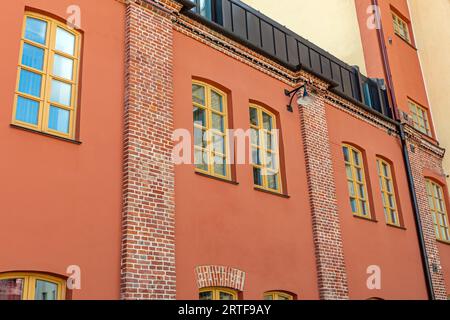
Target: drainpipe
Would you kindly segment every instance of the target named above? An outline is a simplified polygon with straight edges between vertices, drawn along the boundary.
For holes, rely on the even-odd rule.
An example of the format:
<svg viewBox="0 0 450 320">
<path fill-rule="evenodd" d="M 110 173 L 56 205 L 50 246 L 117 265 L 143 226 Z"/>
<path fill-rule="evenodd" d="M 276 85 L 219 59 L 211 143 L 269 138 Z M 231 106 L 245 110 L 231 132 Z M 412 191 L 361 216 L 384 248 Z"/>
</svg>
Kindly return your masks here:
<svg viewBox="0 0 450 320">
<path fill-rule="evenodd" d="M 413 203 L 413 208 L 417 231 L 422 261 L 422 264 L 425 276 L 427 288 L 428 296 L 430 300 L 435 300 L 435 297 L 426 247 L 424 238 L 417 197 L 415 189 L 410 160 L 409 158 L 407 142 L 403 124 L 401 123 L 400 114 L 394 89 L 391 70 L 385 41 L 384 32 L 381 21 L 381 16 L 377 17 L 379 23 L 377 32 L 383 63 L 384 70 L 389 91 L 393 107 L 394 120 L 398 123 L 398 128 L 402 145 L 403 157 L 408 179 L 409 190 Z M 377 8 L 377 15 L 379 15 L 379 7 L 378 0 L 372 0 L 372 4 Z"/>
</svg>

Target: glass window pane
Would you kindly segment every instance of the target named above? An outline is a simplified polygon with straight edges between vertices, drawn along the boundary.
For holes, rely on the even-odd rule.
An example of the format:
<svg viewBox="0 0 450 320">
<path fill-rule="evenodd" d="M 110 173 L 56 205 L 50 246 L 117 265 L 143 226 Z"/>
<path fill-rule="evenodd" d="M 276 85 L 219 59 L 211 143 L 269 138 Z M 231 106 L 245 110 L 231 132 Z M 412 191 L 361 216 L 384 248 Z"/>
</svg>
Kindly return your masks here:
<svg viewBox="0 0 450 320">
<path fill-rule="evenodd" d="M 195 149 L 194 162 L 194 163 L 196 167 L 197 168 L 204 171 L 208 171 L 208 155 L 205 150 Z"/>
<path fill-rule="evenodd" d="M 214 152 L 216 153 L 225 154 L 225 137 L 223 136 L 214 134 L 212 137 L 213 149 Z"/>
<path fill-rule="evenodd" d="M 57 300 L 58 288 L 57 284 L 46 281 L 40 280 L 36 280 L 35 296 L 35 300 Z"/>
<path fill-rule="evenodd" d="M 223 112 L 223 100 L 222 96 L 214 91 L 211 91 L 211 105 L 212 109 L 221 112 Z"/>
<path fill-rule="evenodd" d="M 38 124 L 39 106 L 39 102 L 21 97 L 19 96 L 17 101 L 16 116 L 16 120 L 36 125 Z"/>
<path fill-rule="evenodd" d="M 57 28 L 56 34 L 56 38 L 55 49 L 70 55 L 74 55 L 75 51 L 75 36 L 69 32 L 61 28 Z"/>
<path fill-rule="evenodd" d="M 219 295 L 219 300 L 234 300 L 234 299 L 233 295 L 225 292 L 220 292 Z"/>
<path fill-rule="evenodd" d="M 66 110 L 52 106 L 50 107 L 49 120 L 48 127 L 53 130 L 68 134 L 69 130 L 70 112 Z"/>
<path fill-rule="evenodd" d="M 40 97 L 41 93 L 42 76 L 33 72 L 28 71 L 23 69 L 20 71 L 19 90 L 20 92 L 24 93 L 29 94 L 36 97 Z"/>
<path fill-rule="evenodd" d="M 53 75 L 70 80 L 74 79 L 73 78 L 73 65 L 74 61 L 71 59 L 55 54 L 54 56 Z"/>
<path fill-rule="evenodd" d="M 252 148 L 252 164 L 256 165 L 260 165 L 262 164 L 261 157 L 261 153 L 260 149 L 253 147 Z"/>
<path fill-rule="evenodd" d="M 22 300 L 24 281 L 23 279 L 6 279 L 4 280 L 0 280 L 0 301 L 10 300 Z"/>
<path fill-rule="evenodd" d="M 226 161 L 225 157 L 220 156 L 216 155 L 214 158 L 214 173 L 222 176 L 226 176 Z"/>
<path fill-rule="evenodd" d="M 266 149 L 273 150 L 274 150 L 274 144 L 275 146 L 274 138 L 272 134 L 268 132 L 266 132 L 265 137 Z"/>
<path fill-rule="evenodd" d="M 205 105 L 205 88 L 202 86 L 201 86 L 194 84 L 193 83 L 192 88 L 193 101 L 202 105 Z"/>
<path fill-rule="evenodd" d="M 277 190 L 279 189 L 278 184 L 278 174 L 276 174 L 271 172 L 270 171 L 267 175 L 267 178 L 268 188 L 273 190 Z"/>
<path fill-rule="evenodd" d="M 263 128 L 267 130 L 272 130 L 273 128 L 272 117 L 269 115 L 263 112 Z"/>
<path fill-rule="evenodd" d="M 265 297 L 264 295 L 264 300 L 273 300 L 273 296 L 271 295 L 266 295 Z"/>
<path fill-rule="evenodd" d="M 22 58 L 22 62 L 21 63 L 26 66 L 37 69 L 42 71 L 43 70 L 44 58 L 44 53 L 45 53 L 43 49 L 24 43 L 23 48 Z"/>
<path fill-rule="evenodd" d="M 27 17 L 26 23 L 25 34 L 25 38 L 34 42 L 45 45 L 46 41 L 46 37 L 47 23 L 44 21 L 37 19 L 29 17 Z"/>
<path fill-rule="evenodd" d="M 257 109 L 253 108 L 250 108 L 250 121 L 253 126 L 259 126 L 258 116 L 258 112 Z"/>
<path fill-rule="evenodd" d="M 346 165 L 346 174 L 348 179 L 353 179 L 353 175 L 352 168 L 350 165 Z"/>
<path fill-rule="evenodd" d="M 350 160 L 349 149 L 347 147 L 343 147 L 343 150 L 345 162 L 350 162 Z"/>
<path fill-rule="evenodd" d="M 200 1 L 199 6 L 199 13 L 204 17 L 209 20 L 212 20 L 212 0 L 198 0 Z"/>
<path fill-rule="evenodd" d="M 276 158 L 276 155 L 273 153 L 267 152 L 266 155 L 266 167 L 272 170 L 277 171 L 278 169 Z"/>
<path fill-rule="evenodd" d="M 198 147 L 206 148 L 207 146 L 207 140 L 206 131 L 196 127 L 194 129 L 194 142 L 195 146 L 200 146 Z"/>
<path fill-rule="evenodd" d="M 263 171 L 259 168 L 254 167 L 253 170 L 254 184 L 258 186 L 263 186 L 262 172 Z"/>
<path fill-rule="evenodd" d="M 351 197 L 355 197 L 356 195 L 355 186 L 354 188 L 354 183 L 352 181 L 348 181 L 348 186 L 349 192 Z"/>
<path fill-rule="evenodd" d="M 364 199 L 366 198 L 364 185 L 359 185 L 358 190 L 358 192 L 359 198 Z"/>
<path fill-rule="evenodd" d="M 213 293 L 212 291 L 209 291 L 205 292 L 201 292 L 199 295 L 199 299 L 202 300 L 213 300 Z"/>
<path fill-rule="evenodd" d="M 352 198 L 351 197 L 350 202 L 353 214 L 354 213 L 358 213 L 358 208 L 357 204 L 356 199 Z"/>
<path fill-rule="evenodd" d="M 353 151 L 354 163 L 356 166 L 360 166 L 361 165 L 360 162 L 360 157 L 359 152 L 355 151 Z"/>
<path fill-rule="evenodd" d="M 63 105 L 70 106 L 71 104 L 71 94 L 72 86 L 69 84 L 61 82 L 56 80 L 52 80 L 51 91 L 51 95 L 50 100 L 53 102 L 59 103 Z"/>
<path fill-rule="evenodd" d="M 224 117 L 218 114 L 214 113 L 212 115 L 212 128 L 221 131 L 219 132 L 224 132 Z"/>
<path fill-rule="evenodd" d="M 193 108 L 194 119 L 194 123 L 197 125 L 204 127 L 206 127 L 206 110 L 195 106 Z"/>
<path fill-rule="evenodd" d="M 251 130 L 251 144 L 258 146 L 260 145 L 259 140 L 259 131 L 253 128 Z"/>
</svg>

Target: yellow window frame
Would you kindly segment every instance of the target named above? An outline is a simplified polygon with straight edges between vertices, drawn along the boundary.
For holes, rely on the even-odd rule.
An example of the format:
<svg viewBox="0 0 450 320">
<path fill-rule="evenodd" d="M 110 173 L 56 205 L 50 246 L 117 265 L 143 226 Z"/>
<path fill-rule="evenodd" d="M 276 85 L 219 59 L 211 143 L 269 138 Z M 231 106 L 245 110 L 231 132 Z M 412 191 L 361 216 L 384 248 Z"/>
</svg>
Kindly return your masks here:
<svg viewBox="0 0 450 320">
<path fill-rule="evenodd" d="M 387 224 L 395 226 L 400 226 L 400 222 L 399 209 L 397 203 L 394 180 L 393 179 L 392 167 L 390 163 L 381 158 L 377 158 L 377 163 L 381 195 L 383 199 L 383 205 Z M 387 175 L 384 169 L 385 166 L 387 169 Z M 393 203 L 391 204 L 390 197 Z"/>
<path fill-rule="evenodd" d="M 429 136 L 431 136 L 431 129 L 429 120 L 428 116 L 428 112 L 425 108 L 410 100 L 408 102 L 413 122 L 414 127 L 421 132 Z"/>
<path fill-rule="evenodd" d="M 264 300 L 294 300 L 294 296 L 291 294 L 283 292 L 277 291 L 271 291 L 264 293 Z"/>
<path fill-rule="evenodd" d="M 429 179 L 426 179 L 426 186 L 429 202 L 429 204 L 432 215 L 436 236 L 438 240 L 446 242 L 450 242 L 450 232 L 448 216 L 443 188 L 440 185 Z"/>
<path fill-rule="evenodd" d="M 199 151 L 203 151 L 207 153 L 208 163 L 208 170 L 203 170 L 196 166 L 195 170 L 198 172 L 223 179 L 231 180 L 231 169 L 229 155 L 230 155 L 229 148 L 229 140 L 227 132 L 228 128 L 228 109 L 227 94 L 221 90 L 206 83 L 199 81 L 192 81 L 192 85 L 196 85 L 204 88 L 205 92 L 205 106 L 197 102 L 192 99 L 193 106 L 206 111 L 206 127 L 199 125 L 194 122 L 194 129 L 205 130 L 206 132 L 206 148 L 200 147 L 194 145 L 194 152 Z M 224 141 L 225 154 L 214 151 L 213 139 L 213 135 L 217 135 L 223 137 Z M 216 172 L 214 168 L 215 162 L 215 156 L 224 157 L 225 159 L 225 164 L 226 176 Z M 213 116 L 215 114 L 220 115 L 223 119 L 224 132 L 221 132 L 212 128 Z M 212 98 L 212 91 L 222 97 L 222 112 L 214 109 L 213 110 L 211 96 Z"/>
<path fill-rule="evenodd" d="M 397 13 L 392 12 L 393 21 L 394 27 L 394 32 L 399 36 L 406 41 L 411 44 L 411 40 L 409 26 L 407 22 L 396 14 Z"/>
<path fill-rule="evenodd" d="M 253 158 L 251 161 L 253 168 L 261 169 L 262 181 L 262 186 L 254 184 L 256 188 L 272 192 L 281 193 L 283 192 L 282 183 L 282 177 L 280 157 L 279 142 L 280 137 L 272 133 L 277 131 L 277 117 L 265 108 L 255 104 L 250 104 L 249 110 L 254 109 L 257 111 L 258 119 L 258 125 L 253 125 L 250 120 L 250 128 L 258 131 L 259 146 L 250 141 L 251 152 L 256 147 L 261 163 L 261 165 L 253 163 Z M 273 189 L 269 187 L 268 178 L 267 177 L 269 172 L 277 175 L 277 189 Z M 278 171 L 269 168 L 267 162 L 267 153 L 274 155 L 274 157 Z M 263 114 L 267 115 L 271 118 L 272 124 L 272 132 L 264 128 L 263 119 Z M 267 135 L 272 136 L 272 149 L 267 148 Z"/>
<path fill-rule="evenodd" d="M 43 15 L 31 12 L 26 12 L 23 20 L 20 47 L 17 78 L 16 82 L 12 120 L 12 124 L 34 130 L 69 139 L 75 139 L 76 117 L 78 96 L 81 37 L 80 33 L 68 27 L 61 22 Z M 22 97 L 39 103 L 38 121 L 37 125 L 17 120 L 16 117 L 18 97 Z M 41 75 L 42 79 L 39 98 L 25 93 L 19 92 L 19 86 L 21 70 L 26 70 Z M 67 134 L 54 130 L 50 129 L 48 121 L 51 105 L 64 110 L 69 111 L 69 129 Z M 46 36 L 46 41 L 44 45 L 25 38 L 27 17 L 43 21 L 47 23 Z M 25 43 L 44 50 L 44 59 L 42 71 L 22 64 L 23 50 Z M 50 101 L 51 89 L 51 83 L 53 79 L 62 82 L 71 86 L 71 96 L 70 107 L 56 102 Z M 75 36 L 74 56 L 55 49 L 56 39 L 56 31 L 58 27 Z M 72 80 L 65 79 L 52 74 L 54 59 L 55 54 L 73 60 Z"/>
<path fill-rule="evenodd" d="M 49 282 L 57 285 L 57 300 L 65 300 L 66 294 L 66 282 L 62 279 L 52 276 L 44 274 L 35 273 L 13 272 L 8 273 L 0 274 L 0 280 L 9 280 L 22 279 L 23 283 L 22 300 L 35 300 L 35 291 L 37 279 L 38 280 Z"/>
<path fill-rule="evenodd" d="M 353 209 L 353 207 L 351 204 L 353 215 L 369 220 L 372 219 L 371 212 L 369 197 L 366 179 L 364 160 L 363 153 L 356 148 L 348 144 L 343 144 L 343 148 L 348 150 L 349 157 L 348 161 L 344 158 L 347 181 L 349 192 L 350 204 L 354 199 L 356 202 L 356 213 Z M 366 204 L 367 215 L 364 214 L 362 203 Z M 358 168 L 361 172 L 361 182 L 357 177 Z M 354 155 L 356 154 L 359 160 L 359 166 L 355 161 Z M 362 186 L 365 197 L 360 194 L 360 187 Z M 349 178 L 347 168 L 350 167 L 351 171 L 351 176 Z M 350 183 L 353 187 L 354 195 L 351 194 Z"/>
<path fill-rule="evenodd" d="M 212 300 L 220 300 L 220 294 L 223 293 L 230 295 L 232 298 L 232 300 L 239 300 L 239 296 L 238 291 L 233 289 L 222 287 L 209 287 L 205 288 L 202 288 L 199 293 L 212 293 Z"/>
</svg>

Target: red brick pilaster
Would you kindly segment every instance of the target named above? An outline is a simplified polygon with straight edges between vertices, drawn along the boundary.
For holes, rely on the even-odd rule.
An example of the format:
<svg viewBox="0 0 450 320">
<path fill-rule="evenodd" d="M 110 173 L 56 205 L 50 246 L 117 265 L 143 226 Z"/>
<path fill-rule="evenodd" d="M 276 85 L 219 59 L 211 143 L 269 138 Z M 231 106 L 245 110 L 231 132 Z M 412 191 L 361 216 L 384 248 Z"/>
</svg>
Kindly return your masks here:
<svg viewBox="0 0 450 320">
<path fill-rule="evenodd" d="M 440 300 L 447 300 L 447 295 L 444 277 L 441 266 L 440 255 L 437 244 L 436 236 L 427 194 L 425 171 L 433 172 L 437 175 L 444 176 L 442 165 L 443 150 L 423 140 L 420 135 L 413 129 L 407 129 L 408 133 L 408 148 L 415 189 L 419 208 L 423 234 L 429 263 L 435 297 Z"/>
<path fill-rule="evenodd" d="M 328 300 L 349 299 L 347 279 L 340 225 L 337 204 L 331 152 L 324 100 L 323 95 L 319 94 L 312 105 L 300 107 L 300 122 L 305 154 L 307 175 L 313 227 L 313 231 L 320 298 Z"/>
<path fill-rule="evenodd" d="M 165 10 L 161 4 L 153 6 L 150 1 L 129 0 L 126 5 L 126 68 L 124 154 L 122 247 L 121 276 L 121 298 L 126 299 L 176 299 L 174 189 L 174 166 L 171 160 L 173 124 L 173 78 L 172 63 L 173 37 L 170 10 Z"/>
</svg>

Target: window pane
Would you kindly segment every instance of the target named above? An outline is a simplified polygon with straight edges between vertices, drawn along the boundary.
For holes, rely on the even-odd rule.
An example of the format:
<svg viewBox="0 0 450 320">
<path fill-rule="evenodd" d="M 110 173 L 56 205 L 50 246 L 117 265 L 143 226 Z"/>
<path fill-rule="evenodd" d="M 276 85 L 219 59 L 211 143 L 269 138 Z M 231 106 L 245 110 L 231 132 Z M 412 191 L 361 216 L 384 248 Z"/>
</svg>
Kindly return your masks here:
<svg viewBox="0 0 450 320">
<path fill-rule="evenodd" d="M 46 42 L 46 37 L 47 23 L 44 21 L 33 18 L 27 17 L 26 23 L 25 36 L 26 39 L 39 43 L 44 45 Z"/>
<path fill-rule="evenodd" d="M 254 126 L 258 126 L 259 124 L 258 117 L 258 113 L 257 109 L 253 108 L 250 108 L 250 120 L 252 125 Z"/>
<path fill-rule="evenodd" d="M 222 176 L 226 176 L 226 160 L 224 157 L 216 155 L 214 158 L 214 173 Z"/>
<path fill-rule="evenodd" d="M 211 94 L 211 105 L 212 109 L 221 112 L 223 112 L 223 100 L 222 96 L 214 91 L 212 91 Z"/>
<path fill-rule="evenodd" d="M 16 120 L 36 125 L 38 124 L 39 106 L 39 102 L 21 97 L 19 96 L 17 101 L 16 116 Z"/>
<path fill-rule="evenodd" d="M 218 114 L 213 113 L 212 116 L 212 128 L 221 131 L 219 132 L 224 132 L 224 117 Z"/>
<path fill-rule="evenodd" d="M 262 186 L 263 185 L 262 172 L 260 168 L 253 167 L 254 184 L 258 186 Z"/>
<path fill-rule="evenodd" d="M 56 54 L 54 56 L 53 75 L 70 80 L 72 80 L 73 76 L 73 60 Z"/>
<path fill-rule="evenodd" d="M 75 36 L 69 32 L 63 29 L 59 28 L 57 28 L 56 34 L 56 38 L 55 49 L 70 55 L 74 55 L 75 51 Z"/>
<path fill-rule="evenodd" d="M 200 146 L 198 147 L 206 148 L 207 146 L 207 142 L 206 131 L 195 127 L 194 130 L 194 142 L 195 146 Z"/>
<path fill-rule="evenodd" d="M 48 127 L 53 130 L 68 134 L 69 133 L 69 129 L 70 111 L 66 110 L 52 106 L 50 108 L 49 118 L 49 122 Z"/>
<path fill-rule="evenodd" d="M 208 154 L 203 150 L 196 149 L 195 152 L 194 159 L 196 168 L 197 168 L 204 171 L 208 171 Z"/>
<path fill-rule="evenodd" d="M 263 112 L 263 128 L 267 130 L 272 130 L 273 128 L 272 117 L 269 115 Z"/>
<path fill-rule="evenodd" d="M 36 280 L 35 296 L 35 300 L 57 300 L 57 284 L 41 280 Z"/>
<path fill-rule="evenodd" d="M 278 184 L 278 174 L 272 173 L 268 173 L 267 178 L 268 188 L 273 190 L 277 190 L 279 189 Z"/>
<path fill-rule="evenodd" d="M 203 127 L 206 127 L 206 110 L 198 107 L 194 106 L 193 110 L 194 118 L 194 123 Z"/>
<path fill-rule="evenodd" d="M 213 300 L 213 292 L 211 291 L 207 291 L 209 292 L 201 292 L 199 295 L 199 299 L 202 300 Z"/>
<path fill-rule="evenodd" d="M 24 281 L 23 279 L 8 279 L 4 280 L 0 280 L 0 299 L 1 301 L 8 300 L 22 300 Z"/>
<path fill-rule="evenodd" d="M 193 83 L 192 88 L 193 101 L 202 105 L 205 105 L 205 88 L 202 86 L 201 86 L 194 84 Z"/>
<path fill-rule="evenodd" d="M 273 153 L 267 152 L 266 155 L 266 167 L 273 170 L 278 170 L 277 162 L 276 159 L 276 155 Z"/>
<path fill-rule="evenodd" d="M 209 20 L 212 20 L 212 0 L 199 0 L 199 11 L 200 15 L 201 15 Z"/>
<path fill-rule="evenodd" d="M 358 208 L 357 204 L 356 199 L 352 198 L 351 197 L 350 202 L 353 214 L 354 213 L 358 213 Z"/>
<path fill-rule="evenodd" d="M 225 292 L 220 292 L 219 296 L 219 300 L 234 300 L 234 299 L 233 295 Z"/>
<path fill-rule="evenodd" d="M 259 140 L 259 131 L 253 128 L 251 130 L 251 143 L 254 145 L 258 146 L 260 145 Z"/>
<path fill-rule="evenodd" d="M 26 66 L 37 69 L 42 71 L 43 70 L 44 58 L 44 50 L 40 48 L 24 43 L 23 48 L 22 58 L 22 62 L 21 63 Z"/>
<path fill-rule="evenodd" d="M 20 74 L 19 87 L 19 91 L 23 93 L 29 94 L 36 97 L 40 97 L 41 93 L 42 76 L 38 74 L 25 70 L 21 70 Z"/>
<path fill-rule="evenodd" d="M 264 295 L 264 300 L 273 300 L 273 296 L 271 295 L 266 295 L 265 297 Z"/>
<path fill-rule="evenodd" d="M 349 149 L 347 147 L 343 147 L 343 150 L 345 162 L 350 162 L 350 158 Z"/>
<path fill-rule="evenodd" d="M 63 105 L 70 106 L 71 104 L 71 90 L 72 88 L 70 84 L 64 83 L 56 80 L 52 80 L 51 97 L 51 101 L 54 102 L 59 103 Z"/>
<path fill-rule="evenodd" d="M 356 166 L 360 166 L 361 165 L 360 161 L 360 157 L 359 152 L 353 151 L 354 163 Z"/>
<path fill-rule="evenodd" d="M 214 134 L 212 137 L 213 147 L 213 151 L 217 153 L 224 154 L 225 154 L 225 137 L 223 136 Z"/>
<path fill-rule="evenodd" d="M 274 138 L 272 134 L 268 132 L 265 135 L 265 137 L 266 149 L 273 150 L 274 150 L 274 146 L 275 144 L 274 142 Z"/>
<path fill-rule="evenodd" d="M 262 163 L 261 158 L 261 153 L 260 149 L 253 147 L 252 148 L 252 164 L 259 165 L 263 164 Z"/>
</svg>

